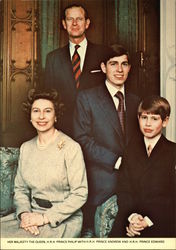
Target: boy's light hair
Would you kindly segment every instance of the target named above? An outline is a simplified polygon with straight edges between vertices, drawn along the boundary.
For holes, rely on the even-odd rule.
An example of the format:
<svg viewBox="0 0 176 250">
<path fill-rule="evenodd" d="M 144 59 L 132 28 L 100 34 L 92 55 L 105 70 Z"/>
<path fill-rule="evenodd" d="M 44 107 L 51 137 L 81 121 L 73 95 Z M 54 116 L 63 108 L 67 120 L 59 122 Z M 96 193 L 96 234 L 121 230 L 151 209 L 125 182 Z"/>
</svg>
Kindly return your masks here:
<svg viewBox="0 0 176 250">
<path fill-rule="evenodd" d="M 165 98 L 158 96 L 154 95 L 146 98 L 139 104 L 138 110 L 138 114 L 140 117 L 142 113 L 145 112 L 149 114 L 157 114 L 161 116 L 162 121 L 163 121 L 168 117 L 170 116 L 171 108 L 169 103 Z"/>
</svg>

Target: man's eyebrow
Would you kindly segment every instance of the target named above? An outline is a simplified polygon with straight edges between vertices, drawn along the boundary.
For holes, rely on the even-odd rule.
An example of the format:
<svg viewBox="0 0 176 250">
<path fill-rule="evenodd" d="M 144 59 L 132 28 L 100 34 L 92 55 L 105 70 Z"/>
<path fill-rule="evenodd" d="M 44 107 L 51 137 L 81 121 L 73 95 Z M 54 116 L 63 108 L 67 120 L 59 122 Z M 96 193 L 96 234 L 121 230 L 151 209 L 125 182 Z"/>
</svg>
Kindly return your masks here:
<svg viewBox="0 0 176 250">
<path fill-rule="evenodd" d="M 120 62 L 117 60 L 111 60 L 108 62 L 112 62 L 123 63 L 128 63 L 128 60 L 123 60 L 125 61 Z"/>
</svg>

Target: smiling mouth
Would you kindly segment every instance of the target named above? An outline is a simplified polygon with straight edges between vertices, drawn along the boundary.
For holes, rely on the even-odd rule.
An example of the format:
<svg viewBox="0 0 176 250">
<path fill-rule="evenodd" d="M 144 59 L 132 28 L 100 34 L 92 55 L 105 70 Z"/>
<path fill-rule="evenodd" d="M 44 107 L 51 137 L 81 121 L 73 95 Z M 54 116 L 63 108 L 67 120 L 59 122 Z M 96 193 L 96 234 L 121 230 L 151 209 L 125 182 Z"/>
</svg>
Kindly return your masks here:
<svg viewBox="0 0 176 250">
<path fill-rule="evenodd" d="M 123 78 L 123 75 L 114 75 L 116 78 L 121 79 Z"/>
<path fill-rule="evenodd" d="M 36 123 L 40 126 L 44 126 L 48 123 L 46 122 L 38 122 Z"/>
</svg>

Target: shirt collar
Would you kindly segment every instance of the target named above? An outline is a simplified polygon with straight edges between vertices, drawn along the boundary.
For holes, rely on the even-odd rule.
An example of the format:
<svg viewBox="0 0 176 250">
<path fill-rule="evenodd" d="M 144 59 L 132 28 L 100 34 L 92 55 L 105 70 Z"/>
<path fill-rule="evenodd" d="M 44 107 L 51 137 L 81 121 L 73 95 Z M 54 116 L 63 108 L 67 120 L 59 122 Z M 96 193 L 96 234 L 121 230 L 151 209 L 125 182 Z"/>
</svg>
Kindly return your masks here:
<svg viewBox="0 0 176 250">
<path fill-rule="evenodd" d="M 87 43 L 88 43 L 86 38 L 84 38 L 84 40 L 80 43 L 79 44 L 81 48 L 86 48 L 87 47 Z M 72 41 L 69 41 L 69 45 L 70 49 L 75 49 L 75 45 L 77 44 L 70 42 Z"/>
<path fill-rule="evenodd" d="M 152 150 L 154 148 L 161 136 L 161 134 L 160 134 L 156 136 L 155 137 L 150 139 L 145 137 L 144 136 L 144 140 L 146 147 L 147 149 L 150 144 L 152 146 Z"/>
<path fill-rule="evenodd" d="M 118 89 L 110 83 L 108 83 L 110 82 L 106 79 L 105 83 L 108 90 L 111 96 L 114 97 L 118 90 L 119 91 L 123 93 L 123 96 L 125 96 L 124 84 L 121 88 L 118 88 Z"/>
</svg>

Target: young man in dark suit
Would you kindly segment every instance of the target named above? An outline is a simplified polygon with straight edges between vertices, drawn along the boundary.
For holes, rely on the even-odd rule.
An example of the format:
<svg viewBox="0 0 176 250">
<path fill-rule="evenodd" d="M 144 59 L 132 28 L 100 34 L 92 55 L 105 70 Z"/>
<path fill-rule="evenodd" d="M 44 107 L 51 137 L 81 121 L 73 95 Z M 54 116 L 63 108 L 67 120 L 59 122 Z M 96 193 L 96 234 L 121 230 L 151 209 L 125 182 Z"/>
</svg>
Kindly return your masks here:
<svg viewBox="0 0 176 250">
<path fill-rule="evenodd" d="M 132 237 L 136 236 L 149 237 L 175 237 L 176 235 L 175 227 L 176 223 L 175 215 L 175 185 L 176 149 L 176 143 L 167 140 L 162 133 L 162 129 L 167 126 L 170 114 L 170 106 L 168 102 L 165 98 L 158 96 L 151 96 L 141 102 L 138 109 L 138 117 L 140 129 L 142 134 L 130 142 L 126 149 L 119 171 L 118 183 L 119 211 L 112 231 L 110 236 L 117 237 L 123 237 L 127 236 Z"/>
<path fill-rule="evenodd" d="M 45 86 L 50 88 L 54 88 L 58 90 L 61 96 L 63 102 L 65 106 L 65 110 L 61 124 L 58 125 L 64 132 L 71 136 L 72 136 L 72 119 L 76 96 L 79 90 L 89 88 L 99 84 L 104 78 L 100 68 L 100 64 L 111 50 L 111 49 L 107 47 L 102 45 L 98 45 L 94 44 L 87 40 L 85 32 L 89 28 L 90 22 L 87 11 L 82 5 L 73 4 L 68 6 L 64 9 L 62 22 L 64 29 L 68 32 L 69 43 L 65 46 L 63 48 L 59 48 L 51 52 L 47 56 L 46 62 L 45 77 Z M 74 47 L 77 45 L 79 47 Z"/>
<path fill-rule="evenodd" d="M 133 135 L 135 134 L 138 128 L 137 119 L 137 110 L 139 99 L 135 95 L 128 93 L 125 86 L 131 66 L 128 52 L 121 46 L 116 46 L 112 52 L 101 64 L 101 68 L 106 76 L 106 81 L 99 86 L 86 90 L 81 91 L 77 96 L 76 107 L 74 115 L 74 138 L 79 142 L 82 147 L 84 154 L 87 169 L 89 193 L 88 201 L 83 211 L 84 215 L 84 219 L 85 235 L 83 231 L 83 237 L 91 237 L 107 237 L 109 233 L 118 210 L 117 203 L 118 198 L 115 194 L 117 182 L 117 172 L 123 155 L 124 149 Z"/>
</svg>

